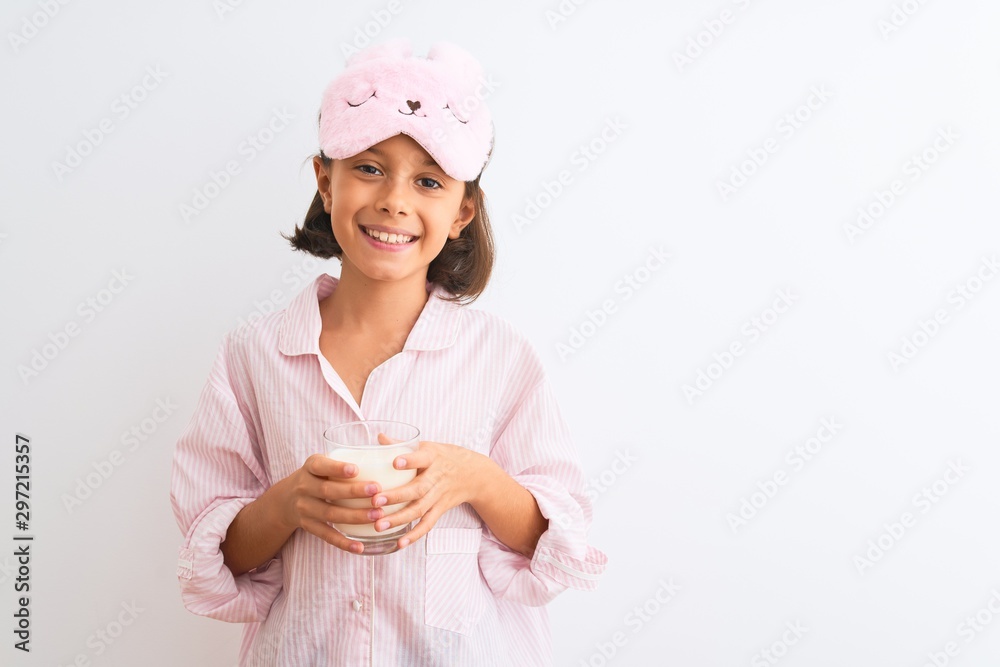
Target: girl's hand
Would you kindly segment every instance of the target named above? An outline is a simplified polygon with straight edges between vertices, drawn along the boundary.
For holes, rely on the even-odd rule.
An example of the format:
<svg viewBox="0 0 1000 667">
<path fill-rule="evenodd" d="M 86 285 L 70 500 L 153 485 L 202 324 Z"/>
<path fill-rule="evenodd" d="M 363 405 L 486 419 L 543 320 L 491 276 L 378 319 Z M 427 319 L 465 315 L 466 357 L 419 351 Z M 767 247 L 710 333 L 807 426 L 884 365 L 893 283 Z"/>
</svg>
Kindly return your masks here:
<svg viewBox="0 0 1000 667">
<path fill-rule="evenodd" d="M 441 515 L 450 509 L 465 502 L 471 502 L 481 489 L 483 465 L 490 460 L 481 454 L 457 445 L 427 441 L 420 441 L 417 451 L 397 456 L 394 462 L 395 469 L 418 469 L 418 473 L 413 480 L 404 485 L 375 495 L 372 500 L 373 506 L 379 507 L 409 501 L 408 506 L 375 522 L 375 530 L 381 533 L 420 518 L 418 525 L 399 539 L 397 543 L 400 549 L 417 540 L 430 530 Z M 380 433 L 379 437 L 381 445 L 393 442 Z"/>
<path fill-rule="evenodd" d="M 380 508 L 367 508 L 357 509 L 340 507 L 325 501 L 354 498 L 366 498 L 376 495 L 382 488 L 378 483 L 367 480 L 355 480 L 358 470 L 356 465 L 335 460 L 320 454 L 314 454 L 309 457 L 302 467 L 278 483 L 281 487 L 280 515 L 282 524 L 290 530 L 300 528 L 343 550 L 355 553 L 363 553 L 363 543 L 347 538 L 328 523 L 366 524 L 382 518 L 384 511 Z"/>
</svg>

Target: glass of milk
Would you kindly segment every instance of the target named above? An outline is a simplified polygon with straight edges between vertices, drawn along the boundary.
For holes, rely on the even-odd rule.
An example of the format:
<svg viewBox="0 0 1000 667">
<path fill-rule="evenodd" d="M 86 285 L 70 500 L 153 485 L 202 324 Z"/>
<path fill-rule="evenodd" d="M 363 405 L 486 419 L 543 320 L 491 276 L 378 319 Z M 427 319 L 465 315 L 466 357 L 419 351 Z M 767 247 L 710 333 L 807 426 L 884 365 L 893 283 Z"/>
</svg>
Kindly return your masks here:
<svg viewBox="0 0 1000 667">
<path fill-rule="evenodd" d="M 418 447 L 419 429 L 403 422 L 384 420 L 369 420 L 350 422 L 328 428 L 324 433 L 324 438 L 329 450 L 327 457 L 357 465 L 359 473 L 351 479 L 360 482 L 372 481 L 379 483 L 383 492 L 405 484 L 414 478 L 417 471 L 413 469 L 399 470 L 393 467 L 393 460 L 400 455 L 415 451 Z M 345 535 L 364 544 L 363 555 L 376 555 L 392 553 L 397 550 L 397 540 L 413 526 L 412 522 L 384 531 L 376 531 L 373 523 L 356 524 L 332 523 L 333 527 Z M 353 508 L 372 508 L 371 497 L 354 499 L 343 499 L 329 501 L 339 506 Z M 383 506 L 384 517 L 405 507 L 409 503 L 397 503 Z"/>
</svg>

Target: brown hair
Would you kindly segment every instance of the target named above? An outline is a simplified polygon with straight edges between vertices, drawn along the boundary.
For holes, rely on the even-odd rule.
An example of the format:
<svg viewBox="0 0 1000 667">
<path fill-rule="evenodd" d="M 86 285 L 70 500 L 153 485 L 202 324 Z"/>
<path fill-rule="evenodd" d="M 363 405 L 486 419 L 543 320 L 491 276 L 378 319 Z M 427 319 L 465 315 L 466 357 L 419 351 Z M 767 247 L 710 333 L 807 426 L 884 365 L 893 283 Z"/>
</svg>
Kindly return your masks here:
<svg viewBox="0 0 1000 667">
<path fill-rule="evenodd" d="M 485 195 L 479 185 L 481 174 L 475 180 L 465 182 L 464 198 L 472 198 L 475 209 L 474 217 L 462 230 L 458 239 L 448 239 L 438 256 L 430 263 L 427 273 L 427 280 L 442 287 L 453 295 L 445 300 L 471 303 L 485 290 L 491 274 L 496 252 L 486 208 Z M 342 259 L 342 249 L 333 234 L 331 216 L 325 211 L 322 197 L 317 189 L 301 226 L 297 225 L 292 235 L 280 234 L 296 249 L 324 259 L 334 257 Z M 333 160 L 320 152 L 319 156 L 325 168 L 329 168 Z"/>
</svg>

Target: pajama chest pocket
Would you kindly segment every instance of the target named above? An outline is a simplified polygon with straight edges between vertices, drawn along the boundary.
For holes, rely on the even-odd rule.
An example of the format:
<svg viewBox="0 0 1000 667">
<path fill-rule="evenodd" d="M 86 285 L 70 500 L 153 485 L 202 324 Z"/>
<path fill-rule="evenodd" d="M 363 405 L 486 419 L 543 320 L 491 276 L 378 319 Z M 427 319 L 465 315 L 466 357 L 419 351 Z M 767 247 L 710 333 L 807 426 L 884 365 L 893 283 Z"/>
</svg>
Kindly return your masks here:
<svg viewBox="0 0 1000 667">
<path fill-rule="evenodd" d="M 478 556 L 482 533 L 481 528 L 434 528 L 426 534 L 425 624 L 466 635 L 470 634 L 482 614 L 484 601 L 482 580 L 479 568 Z"/>
</svg>

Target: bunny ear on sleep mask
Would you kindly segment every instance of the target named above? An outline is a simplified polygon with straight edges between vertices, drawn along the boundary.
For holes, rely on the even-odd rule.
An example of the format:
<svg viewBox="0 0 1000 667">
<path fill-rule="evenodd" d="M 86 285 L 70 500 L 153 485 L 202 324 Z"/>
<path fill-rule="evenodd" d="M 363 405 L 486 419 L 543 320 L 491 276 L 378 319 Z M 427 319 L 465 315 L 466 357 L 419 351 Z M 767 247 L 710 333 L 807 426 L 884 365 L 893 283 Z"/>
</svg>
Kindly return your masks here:
<svg viewBox="0 0 1000 667">
<path fill-rule="evenodd" d="M 453 43 L 441 41 L 431 46 L 426 57 L 414 57 L 409 39 L 397 38 L 356 52 L 348 59 L 344 71 L 328 84 L 322 97 L 319 127 L 319 147 L 328 158 L 341 159 L 353 156 L 379 142 L 401 133 L 408 135 L 420 144 L 450 177 L 463 181 L 474 181 L 488 162 L 493 146 L 494 130 L 491 116 L 480 92 L 484 83 L 483 68 L 470 53 Z"/>
</svg>

